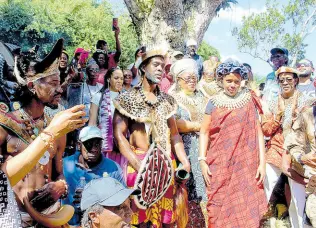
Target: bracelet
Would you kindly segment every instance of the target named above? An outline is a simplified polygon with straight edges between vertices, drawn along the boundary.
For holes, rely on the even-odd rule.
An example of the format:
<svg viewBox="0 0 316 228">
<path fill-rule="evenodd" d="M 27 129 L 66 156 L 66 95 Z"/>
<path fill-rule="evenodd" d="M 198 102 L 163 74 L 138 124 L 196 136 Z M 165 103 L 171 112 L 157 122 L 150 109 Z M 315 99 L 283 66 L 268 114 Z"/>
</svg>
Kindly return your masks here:
<svg viewBox="0 0 316 228">
<path fill-rule="evenodd" d="M 65 193 L 61 195 L 61 198 L 64 199 L 68 196 L 68 186 L 65 180 L 63 179 L 61 179 L 56 182 L 60 182 L 64 183 L 65 189 Z"/>
<path fill-rule="evenodd" d="M 41 132 L 39 136 L 41 140 L 45 143 L 46 146 L 52 148 L 50 149 L 54 149 L 54 145 L 53 142 L 55 141 L 54 136 L 53 134 L 49 132 L 44 131 L 42 132 Z M 45 135 L 50 137 L 49 141 L 47 138 L 43 137 Z"/>
<path fill-rule="evenodd" d="M 198 157 L 198 161 L 206 161 L 207 158 L 204 156 L 202 157 Z"/>
</svg>

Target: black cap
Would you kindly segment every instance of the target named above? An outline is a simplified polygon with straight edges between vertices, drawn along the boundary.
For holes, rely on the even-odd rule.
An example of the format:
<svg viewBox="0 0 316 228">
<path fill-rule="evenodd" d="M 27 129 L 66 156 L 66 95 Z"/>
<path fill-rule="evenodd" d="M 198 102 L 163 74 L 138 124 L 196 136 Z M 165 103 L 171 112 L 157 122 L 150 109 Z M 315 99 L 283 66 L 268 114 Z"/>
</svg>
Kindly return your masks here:
<svg viewBox="0 0 316 228">
<path fill-rule="evenodd" d="M 272 48 L 270 52 L 273 56 L 274 55 L 278 52 L 280 52 L 286 55 L 287 57 L 288 55 L 288 50 L 285 48 L 273 48 L 273 50 Z"/>
</svg>

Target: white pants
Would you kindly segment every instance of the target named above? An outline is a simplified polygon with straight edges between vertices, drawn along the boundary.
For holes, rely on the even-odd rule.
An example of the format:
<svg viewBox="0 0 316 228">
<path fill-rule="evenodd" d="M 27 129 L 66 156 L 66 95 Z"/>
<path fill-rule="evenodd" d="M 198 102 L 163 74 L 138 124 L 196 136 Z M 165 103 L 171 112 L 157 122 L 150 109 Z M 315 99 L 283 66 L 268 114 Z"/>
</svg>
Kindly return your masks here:
<svg viewBox="0 0 316 228">
<path fill-rule="evenodd" d="M 291 225 L 294 228 L 312 227 L 304 224 L 303 220 L 305 204 L 307 195 L 305 191 L 305 186 L 301 184 L 300 184 L 293 180 L 289 178 L 289 182 L 291 193 L 291 201 L 289 209 L 289 213 Z"/>
<path fill-rule="evenodd" d="M 274 188 L 281 174 L 282 173 L 280 169 L 273 165 L 268 163 L 266 163 L 266 177 L 264 183 L 264 189 L 267 199 L 267 201 L 269 201 Z"/>
</svg>

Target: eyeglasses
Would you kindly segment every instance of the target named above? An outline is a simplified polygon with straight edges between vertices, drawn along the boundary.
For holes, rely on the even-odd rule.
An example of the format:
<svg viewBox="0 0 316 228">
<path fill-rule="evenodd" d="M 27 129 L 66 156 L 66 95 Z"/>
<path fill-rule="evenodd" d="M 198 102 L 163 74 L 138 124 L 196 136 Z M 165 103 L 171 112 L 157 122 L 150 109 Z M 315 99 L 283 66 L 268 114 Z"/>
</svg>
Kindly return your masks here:
<svg viewBox="0 0 316 228">
<path fill-rule="evenodd" d="M 281 54 L 276 54 L 278 55 L 273 55 L 271 56 L 271 60 L 275 59 L 279 59 L 285 56 Z"/>
<path fill-rule="evenodd" d="M 99 68 L 90 68 L 89 71 L 92 72 L 99 72 Z"/>
<path fill-rule="evenodd" d="M 124 78 L 131 78 L 133 76 L 129 74 L 124 74 L 124 76 L 123 74 Z"/>
<path fill-rule="evenodd" d="M 184 81 L 186 82 L 184 83 L 194 82 L 198 81 L 197 80 L 196 76 L 192 77 L 187 77 L 185 78 L 181 77 L 177 77 L 183 80 Z"/>
<path fill-rule="evenodd" d="M 285 81 L 289 83 L 293 83 L 294 82 L 294 78 L 286 78 L 282 79 L 278 79 L 278 82 L 281 84 L 283 84 Z"/>
</svg>

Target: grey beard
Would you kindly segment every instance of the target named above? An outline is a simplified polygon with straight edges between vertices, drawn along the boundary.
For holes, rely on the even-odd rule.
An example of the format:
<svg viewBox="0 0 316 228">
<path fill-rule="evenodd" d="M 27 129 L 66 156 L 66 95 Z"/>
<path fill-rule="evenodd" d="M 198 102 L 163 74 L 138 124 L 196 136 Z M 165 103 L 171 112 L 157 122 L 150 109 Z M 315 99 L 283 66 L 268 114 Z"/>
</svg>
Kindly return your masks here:
<svg viewBox="0 0 316 228">
<path fill-rule="evenodd" d="M 145 74 L 145 76 L 149 82 L 149 83 L 154 84 L 159 84 L 160 82 L 160 80 L 159 80 L 154 76 L 150 74 L 150 73 L 146 71 Z"/>
<path fill-rule="evenodd" d="M 312 74 L 304 73 L 303 74 L 299 74 L 299 77 L 306 78 L 306 77 L 310 77 L 311 75 Z"/>
</svg>

